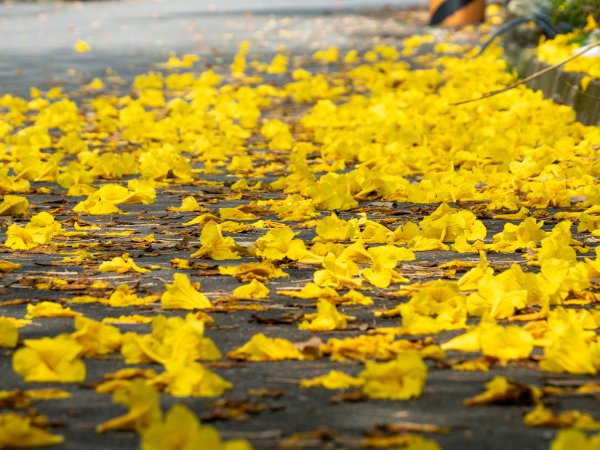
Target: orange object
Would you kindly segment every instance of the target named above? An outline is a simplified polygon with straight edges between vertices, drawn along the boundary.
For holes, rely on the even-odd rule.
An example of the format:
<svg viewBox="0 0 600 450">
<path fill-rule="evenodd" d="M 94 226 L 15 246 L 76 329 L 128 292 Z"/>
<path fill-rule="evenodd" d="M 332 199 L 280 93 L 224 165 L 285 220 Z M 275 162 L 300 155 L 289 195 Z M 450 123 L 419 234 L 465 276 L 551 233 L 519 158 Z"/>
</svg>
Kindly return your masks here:
<svg viewBox="0 0 600 450">
<path fill-rule="evenodd" d="M 430 0 L 429 7 L 429 11 L 431 15 L 431 25 L 452 26 L 458 26 L 482 22 L 484 18 L 485 8 L 485 0 Z"/>
</svg>

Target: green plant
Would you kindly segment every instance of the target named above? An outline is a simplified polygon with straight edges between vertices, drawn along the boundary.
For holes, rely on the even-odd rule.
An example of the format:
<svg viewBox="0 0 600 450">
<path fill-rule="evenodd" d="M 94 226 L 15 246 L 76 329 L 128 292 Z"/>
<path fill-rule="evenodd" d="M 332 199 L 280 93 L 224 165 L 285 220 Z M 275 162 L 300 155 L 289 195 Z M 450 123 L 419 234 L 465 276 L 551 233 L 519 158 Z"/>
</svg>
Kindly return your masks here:
<svg viewBox="0 0 600 450">
<path fill-rule="evenodd" d="M 586 24 L 588 15 L 592 15 L 599 24 L 600 22 L 600 0 L 548 0 L 553 21 L 557 23 L 561 22 L 566 23 L 576 28 L 583 28 Z"/>
</svg>

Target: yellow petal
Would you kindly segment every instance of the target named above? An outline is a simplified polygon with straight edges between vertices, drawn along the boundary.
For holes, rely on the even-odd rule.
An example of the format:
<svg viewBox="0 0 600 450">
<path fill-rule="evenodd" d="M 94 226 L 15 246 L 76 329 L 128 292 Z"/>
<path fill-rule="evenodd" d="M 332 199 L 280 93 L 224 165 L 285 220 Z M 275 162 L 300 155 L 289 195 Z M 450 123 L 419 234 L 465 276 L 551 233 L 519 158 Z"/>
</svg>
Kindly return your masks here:
<svg viewBox="0 0 600 450">
<path fill-rule="evenodd" d="M 18 196 L 10 195 L 5 195 L 1 204 L 0 205 L 0 215 L 18 215 L 25 214 L 29 205 L 27 198 Z"/>
<path fill-rule="evenodd" d="M 560 430 L 552 442 L 549 450 L 596 450 L 600 449 L 600 433 L 590 436 L 589 436 L 583 431 L 575 429 L 569 429 L 565 430 Z"/>
<path fill-rule="evenodd" d="M 17 263 L 13 263 L 8 261 L 0 261 L 0 273 L 9 273 L 14 271 L 22 267 L 22 265 Z"/>
<path fill-rule="evenodd" d="M 110 261 L 105 261 L 100 264 L 99 269 L 100 272 L 115 272 L 120 274 L 125 273 L 130 271 L 134 271 L 138 273 L 144 273 L 149 271 L 148 269 L 142 268 L 138 266 L 129 256 L 128 254 L 124 254 L 121 256 L 112 258 Z"/>
<path fill-rule="evenodd" d="M 152 384 L 159 386 L 164 386 L 164 391 L 176 397 L 216 397 L 220 396 L 227 390 L 232 389 L 233 385 L 222 378 L 201 364 L 192 362 L 183 365 L 179 364 L 167 364 L 164 372 L 152 380 Z"/>
<path fill-rule="evenodd" d="M 158 392 L 144 381 L 140 380 L 135 380 L 127 385 L 127 387 L 116 391 L 113 397 L 113 402 L 123 404 L 128 407 L 128 412 L 123 415 L 107 421 L 97 426 L 95 431 L 102 433 L 112 430 L 133 430 L 140 431 L 160 421 L 162 417 L 162 413 L 160 407 L 160 398 Z"/>
<path fill-rule="evenodd" d="M 79 40 L 74 44 L 74 48 L 77 53 L 83 53 L 91 51 L 91 47 L 86 41 L 82 40 Z"/>
<path fill-rule="evenodd" d="M 346 329 L 348 319 L 355 319 L 340 313 L 339 313 L 333 304 L 326 300 L 320 299 L 317 303 L 317 313 L 314 315 L 305 315 L 309 320 L 301 322 L 299 325 L 299 329 L 303 330 L 318 331 L 329 331 L 337 329 Z"/>
<path fill-rule="evenodd" d="M 174 276 L 174 284 L 166 284 L 166 292 L 162 293 L 161 301 L 162 309 L 181 309 L 188 310 L 209 308 L 213 306 L 210 301 L 192 285 L 186 274 L 176 273 Z"/>
<path fill-rule="evenodd" d="M 364 383 L 363 379 L 353 377 L 343 372 L 335 370 L 331 370 L 329 373 L 310 379 L 304 379 L 300 381 L 300 386 L 305 388 L 316 387 L 323 387 L 327 389 L 345 389 L 353 387 L 361 387 Z"/>
<path fill-rule="evenodd" d="M 517 359 L 528 358 L 533 348 L 533 337 L 529 332 L 518 326 L 511 326 L 503 327 L 499 325 L 492 325 L 482 329 L 480 335 L 481 350 L 484 355 L 495 357 L 503 361 L 507 361 Z"/>
<path fill-rule="evenodd" d="M 249 284 L 241 286 L 237 288 L 233 291 L 233 295 L 239 297 L 243 298 L 247 298 L 264 299 L 269 297 L 269 290 L 264 284 L 254 278 Z"/>
<path fill-rule="evenodd" d="M 359 374 L 359 378 L 365 381 L 362 390 L 369 398 L 380 399 L 403 400 L 421 396 L 427 375 L 427 368 L 418 352 L 412 351 L 409 351 L 398 354 L 395 360 L 384 363 L 367 362 L 363 371 Z"/>
<path fill-rule="evenodd" d="M 81 316 L 81 313 L 74 311 L 67 307 L 65 308 L 59 303 L 47 301 L 43 301 L 35 305 L 29 304 L 27 306 L 27 313 L 24 317 L 28 319 L 37 318 L 66 317 L 74 317 Z"/>
<path fill-rule="evenodd" d="M 296 360 L 300 360 L 304 359 L 304 355 L 299 350 L 295 348 L 293 343 L 284 339 L 278 338 L 270 338 L 261 333 L 257 333 L 248 342 L 241 347 L 231 352 L 227 355 L 229 358 L 253 361 L 261 361 Z"/>
<path fill-rule="evenodd" d="M 63 436 L 51 434 L 35 425 L 31 423 L 32 419 L 13 413 L 0 414 L 0 448 L 17 448 L 40 447 L 63 444 L 64 440 Z"/>
<path fill-rule="evenodd" d="M 19 337 L 19 332 L 16 324 L 9 320 L 3 319 L 5 318 L 0 318 L 0 347 L 14 348 L 17 345 Z"/>
<path fill-rule="evenodd" d="M 13 369 L 28 382 L 60 382 L 65 383 L 85 381 L 86 369 L 84 364 L 78 357 L 83 348 L 69 335 L 60 335 L 54 338 L 29 339 L 24 341 L 24 347 L 17 350 L 13 356 Z"/>
<path fill-rule="evenodd" d="M 122 344 L 122 337 L 119 329 L 113 326 L 104 324 L 85 317 L 76 317 L 74 320 L 75 331 L 72 335 L 75 339 L 82 347 L 82 356 L 87 357 L 91 357 L 97 355 L 105 355 L 118 350 Z"/>
</svg>

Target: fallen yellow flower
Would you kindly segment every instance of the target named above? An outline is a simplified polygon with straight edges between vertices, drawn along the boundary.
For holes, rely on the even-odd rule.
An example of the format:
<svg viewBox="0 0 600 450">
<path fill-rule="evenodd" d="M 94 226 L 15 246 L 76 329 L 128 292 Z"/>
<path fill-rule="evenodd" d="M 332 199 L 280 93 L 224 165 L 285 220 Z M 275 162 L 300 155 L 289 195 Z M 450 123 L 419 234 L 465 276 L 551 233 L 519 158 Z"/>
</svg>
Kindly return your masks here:
<svg viewBox="0 0 600 450">
<path fill-rule="evenodd" d="M 263 283 L 272 278 L 279 278 L 288 277 L 288 274 L 284 272 L 281 268 L 277 267 L 271 262 L 267 261 L 264 261 L 259 263 L 247 263 L 236 266 L 219 266 L 219 273 L 223 275 L 228 275 L 232 276 L 241 282 L 249 282 L 255 279 Z"/>
<path fill-rule="evenodd" d="M 194 258 L 204 258 L 216 260 L 221 260 L 240 259 L 240 256 L 237 250 L 237 247 L 232 237 L 223 237 L 221 231 L 221 226 L 213 222 L 208 222 L 203 226 L 200 239 L 202 245 L 200 249 L 190 256 Z"/>
<path fill-rule="evenodd" d="M 14 250 L 26 250 L 34 248 L 40 245 L 46 245 L 50 243 L 55 236 L 62 234 L 62 225 L 49 213 L 44 211 L 33 216 L 30 221 L 24 228 L 16 224 L 10 225 L 6 232 L 7 239 L 5 245 Z"/>
<path fill-rule="evenodd" d="M 589 430 L 600 430 L 600 422 L 595 419 L 589 414 L 584 413 L 577 411 L 567 411 L 556 414 L 551 410 L 547 408 L 540 402 L 535 408 L 524 417 L 523 421 L 526 426 L 533 427 L 546 427 L 573 428 Z"/>
<path fill-rule="evenodd" d="M 149 271 L 148 269 L 142 268 L 138 266 L 128 254 L 123 254 L 122 256 L 114 257 L 109 261 L 105 261 L 101 263 L 98 269 L 101 272 L 115 272 L 120 274 L 125 273 L 130 271 L 134 271 L 138 273 L 145 273 Z"/>
<path fill-rule="evenodd" d="M 378 399 L 404 400 L 420 396 L 424 387 L 427 375 L 427 367 L 418 352 L 414 351 L 408 351 L 397 354 L 396 359 L 389 362 L 379 363 L 367 361 L 364 369 L 357 377 L 365 382 L 362 388 L 363 393 L 371 398 Z"/>
<path fill-rule="evenodd" d="M 82 40 L 78 40 L 74 45 L 74 50 L 78 53 L 83 53 L 91 51 L 91 47 L 86 41 Z"/>
<path fill-rule="evenodd" d="M 13 263 L 8 261 L 0 261 L 0 273 L 10 273 L 22 267 L 22 265 L 17 263 Z"/>
<path fill-rule="evenodd" d="M 187 275 L 175 272 L 173 284 L 166 284 L 166 291 L 162 294 L 161 301 L 162 309 L 166 310 L 171 309 L 180 309 L 184 310 L 203 309 L 212 307 L 211 303 L 207 297 L 198 291 L 199 287 L 197 288 L 192 285 Z"/>
<path fill-rule="evenodd" d="M 201 425 L 194 413 L 186 405 L 176 404 L 167 412 L 163 420 L 155 422 L 150 425 L 141 432 L 141 450 L 252 450 L 251 445 L 245 439 L 239 439 L 223 441 L 219 433 L 213 426 Z"/>
<path fill-rule="evenodd" d="M 527 404 L 536 403 L 542 398 L 542 391 L 538 387 L 525 385 L 513 382 L 502 376 L 496 376 L 486 384 L 486 391 L 481 394 L 475 396 L 464 401 L 465 406 L 469 406 L 489 404 L 514 404 L 525 403 Z"/>
<path fill-rule="evenodd" d="M 19 333 L 17 325 L 11 321 L 4 318 L 0 316 L 0 347 L 13 348 L 17 346 L 18 341 L 19 337 Z"/>
<path fill-rule="evenodd" d="M 304 321 L 300 323 L 298 328 L 302 330 L 319 331 L 329 331 L 339 329 L 346 329 L 348 320 L 353 320 L 356 318 L 339 313 L 334 305 L 327 300 L 321 298 L 317 303 L 317 314 L 304 314 Z"/>
<path fill-rule="evenodd" d="M 575 429 L 560 430 L 550 445 L 550 450 L 600 450 L 600 433 L 589 436 L 583 431 Z"/>
<path fill-rule="evenodd" d="M 353 377 L 343 372 L 335 370 L 331 370 L 329 373 L 309 379 L 304 379 L 299 382 L 300 386 L 305 388 L 318 387 L 323 387 L 327 389 L 345 389 L 353 387 L 360 387 L 366 382 L 362 379 Z"/>
<path fill-rule="evenodd" d="M 120 349 L 123 340 L 120 330 L 114 326 L 105 324 L 85 317 L 75 317 L 74 322 L 75 332 L 70 335 L 82 346 L 81 356 L 86 357 L 92 357 L 96 355 L 104 355 L 109 354 Z"/>
<path fill-rule="evenodd" d="M 97 426 L 95 431 L 102 433 L 112 430 L 134 430 L 140 432 L 156 423 L 160 423 L 162 417 L 162 413 L 160 407 L 160 398 L 158 392 L 144 381 L 140 380 L 134 380 L 128 384 L 126 388 L 117 390 L 113 396 L 113 402 L 122 404 L 128 407 L 128 412 L 121 416 L 109 420 Z"/>
<path fill-rule="evenodd" d="M 268 287 L 256 279 L 252 279 L 250 283 L 246 285 L 240 286 L 233 291 L 233 295 L 238 297 L 245 298 L 264 299 L 269 298 L 269 291 Z"/>
<path fill-rule="evenodd" d="M 5 195 L 1 204 L 0 205 L 0 215 L 18 215 L 25 214 L 29 205 L 27 198 L 19 196 L 9 195 Z"/>
<path fill-rule="evenodd" d="M 8 413 L 0 414 L 0 448 L 26 448 L 41 447 L 55 445 L 61 445 L 64 441 L 64 437 L 60 435 L 55 435 L 48 432 L 32 423 L 32 419 L 28 417 L 24 417 L 15 413 L 10 412 Z"/>
<path fill-rule="evenodd" d="M 24 347 L 19 349 L 14 353 L 12 363 L 14 371 L 23 377 L 26 382 L 55 382 L 68 383 L 81 382 L 85 380 L 86 372 L 85 364 L 78 358 L 84 348 L 72 337 L 64 334 L 53 338 L 29 339 L 23 340 Z"/>
<path fill-rule="evenodd" d="M 257 333 L 248 342 L 241 347 L 232 351 L 227 354 L 227 358 L 252 361 L 268 361 L 291 360 L 303 360 L 305 357 L 302 352 L 295 348 L 293 343 L 281 338 L 270 338 L 261 333 Z"/>
<path fill-rule="evenodd" d="M 232 389 L 233 385 L 206 367 L 199 363 L 193 362 L 182 363 L 178 362 L 173 363 L 167 362 L 165 367 L 165 371 L 148 382 L 153 385 L 176 397 L 216 397 L 220 396 L 227 390 Z"/>
<path fill-rule="evenodd" d="M 81 313 L 74 311 L 67 307 L 64 307 L 59 303 L 48 301 L 43 301 L 35 305 L 31 304 L 27 304 L 27 312 L 25 316 L 26 319 L 38 318 L 67 317 L 74 317 L 81 316 Z"/>
</svg>

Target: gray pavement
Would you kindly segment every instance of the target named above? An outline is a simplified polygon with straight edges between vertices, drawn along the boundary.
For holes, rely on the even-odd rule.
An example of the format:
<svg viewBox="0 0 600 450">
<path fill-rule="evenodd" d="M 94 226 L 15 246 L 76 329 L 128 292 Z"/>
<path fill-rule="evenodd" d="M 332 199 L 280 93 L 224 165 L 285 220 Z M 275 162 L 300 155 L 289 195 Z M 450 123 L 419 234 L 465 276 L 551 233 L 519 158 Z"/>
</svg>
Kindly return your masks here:
<svg viewBox="0 0 600 450">
<path fill-rule="evenodd" d="M 384 6 L 400 7 L 424 5 L 425 0 L 314 0 L 304 1 L 288 0 L 260 1 L 228 0 L 218 2 L 203 0 L 144 0 L 130 1 L 11 3 L 0 3 L 0 93 L 26 94 L 30 86 L 66 85 L 75 86 L 80 80 L 102 75 L 108 67 L 126 79 L 145 71 L 153 64 L 165 61 L 170 50 L 179 53 L 189 52 L 201 55 L 209 62 L 226 60 L 236 49 L 240 41 L 250 39 L 253 43 L 253 53 L 272 53 L 282 45 L 295 53 L 335 45 L 347 48 L 365 44 L 365 35 L 373 37 L 383 34 L 407 33 L 406 27 L 394 21 L 356 15 L 361 11 L 378 9 Z M 73 49 L 74 42 L 81 39 L 93 46 L 90 53 L 76 53 Z M 74 69 L 80 76 L 67 75 L 69 69 Z"/>
<path fill-rule="evenodd" d="M 27 94 L 29 87 L 59 85 L 71 90 L 110 67 L 126 80 L 165 61 L 168 51 L 197 53 L 222 71 L 241 39 L 252 39 L 254 52 L 269 54 L 284 44 L 292 54 L 306 55 L 314 49 L 333 45 L 363 48 L 379 41 L 383 34 L 393 41 L 420 28 L 414 25 L 398 23 L 384 14 L 363 14 L 364 7 L 375 8 L 388 4 L 398 7 L 425 3 L 416 1 L 305 1 L 281 0 L 270 2 L 222 1 L 162 1 L 18 4 L 0 3 L 0 96 L 5 93 Z M 334 363 L 326 359 L 305 362 L 240 363 L 225 360 L 210 366 L 235 387 L 223 397 L 232 404 L 242 402 L 258 410 L 242 420 L 220 420 L 216 399 L 178 399 L 162 394 L 163 409 L 179 401 L 191 407 L 202 421 L 214 424 L 226 438 L 245 437 L 258 449 L 281 448 L 296 433 L 304 434 L 295 448 L 359 448 L 362 439 L 378 425 L 403 422 L 438 425 L 449 429 L 448 435 L 429 435 L 445 449 L 546 450 L 556 430 L 528 428 L 521 421 L 532 405 L 498 405 L 465 409 L 463 399 L 476 395 L 495 374 L 542 386 L 546 381 L 540 372 L 527 365 L 496 366 L 489 372 L 457 372 L 428 360 L 429 374 L 422 398 L 403 402 L 390 401 L 330 402 L 336 391 L 300 388 L 296 382 L 339 368 L 355 376 L 364 366 L 358 362 Z M 54 252 L 5 254 L 0 258 L 21 263 L 23 268 L 1 277 L 0 315 L 24 317 L 27 304 L 47 300 L 68 300 L 81 292 L 33 287 L 24 276 L 39 277 L 49 274 L 76 284 L 79 280 L 104 280 L 111 284 L 126 283 L 148 293 L 162 291 L 175 272 L 168 262 L 174 258 L 187 259 L 198 247 L 199 229 L 181 225 L 198 214 L 165 211 L 168 206 L 178 205 L 182 197 L 194 192 L 215 214 L 219 207 L 236 206 L 273 194 L 269 192 L 245 193 L 244 199 L 223 201 L 219 186 L 195 185 L 162 190 L 153 205 L 125 205 L 126 215 L 84 217 L 104 229 L 87 237 L 87 242 L 98 242 L 91 267 L 59 262 L 65 257 Z M 113 404 L 109 395 L 97 395 L 93 389 L 105 374 L 126 366 L 117 358 L 85 360 L 88 372 L 85 384 L 40 384 L 74 392 L 71 399 L 42 401 L 34 406 L 49 417 L 53 432 L 66 436 L 59 450 L 137 449 L 139 438 L 130 432 L 94 433 L 95 426 L 124 412 L 123 408 Z M 243 344 L 258 331 L 298 342 L 308 337 L 291 318 L 310 311 L 306 303 L 275 294 L 276 289 L 302 285 L 312 278 L 313 269 L 291 263 L 283 265 L 291 278 L 270 281 L 271 293 L 262 311 L 210 312 L 217 323 L 205 332 L 225 354 Z M 72 208 L 81 198 L 67 198 L 55 184 L 34 183 L 34 188 L 47 187 L 50 192 L 30 194 L 31 212 L 51 209 L 59 220 L 73 220 Z M 201 282 L 202 290 L 213 300 L 231 293 L 240 284 L 231 277 L 216 276 L 216 266 L 233 263 L 203 260 L 204 268 L 188 271 L 193 281 Z M 371 310 L 391 308 L 398 303 L 377 289 L 373 292 L 375 307 L 346 306 L 340 310 L 357 318 L 357 323 L 369 327 L 398 325 L 398 319 L 374 318 Z M 96 262 L 118 255 L 127 250 L 140 266 L 158 265 L 164 269 L 144 274 L 98 274 Z M 22 338 L 38 338 L 72 331 L 72 319 L 38 319 L 22 330 Z M 92 319 L 129 314 L 155 315 L 163 312 L 158 305 L 143 308 L 129 307 L 117 310 L 101 305 L 70 305 Z M 458 257 L 448 252 L 423 252 L 403 270 L 424 273 L 434 264 Z M 1 389 L 34 388 L 13 372 L 9 353 L 0 356 Z M 574 409 L 592 413 L 598 409 L 594 397 L 572 396 L 555 400 L 561 410 Z M 362 202 L 371 220 L 385 219 L 412 206 Z M 130 236 L 103 236 L 102 232 L 133 230 L 137 238 L 155 232 L 157 240 L 153 245 L 133 244 Z M 357 328 L 318 334 L 321 339 L 357 336 L 364 331 Z M 77 39 L 86 39 L 93 50 L 79 55 L 71 48 Z M 282 391 L 279 398 L 256 397 L 253 390 L 266 388 Z M 492 255 L 489 259 L 500 267 L 520 257 L 513 255 Z M 402 217 L 416 221 L 434 210 L 425 206 Z M 506 221 L 485 221 L 489 237 L 500 230 Z M 266 230 L 253 230 L 243 235 L 244 240 L 253 241 Z M 121 330 L 148 331 L 148 325 L 121 326 Z M 313 230 L 297 230 L 306 242 L 314 237 Z M 457 333 L 447 332 L 435 337 L 440 342 Z M 233 179 L 215 176 L 209 180 L 231 183 Z M 0 241 L 4 243 L 6 226 L 2 228 Z M 260 218 L 277 220 L 271 213 Z M 75 69 L 77 76 L 67 74 L 68 69 Z M 254 261 L 247 257 L 234 264 Z M 475 254 L 462 259 L 479 260 Z"/>
</svg>

